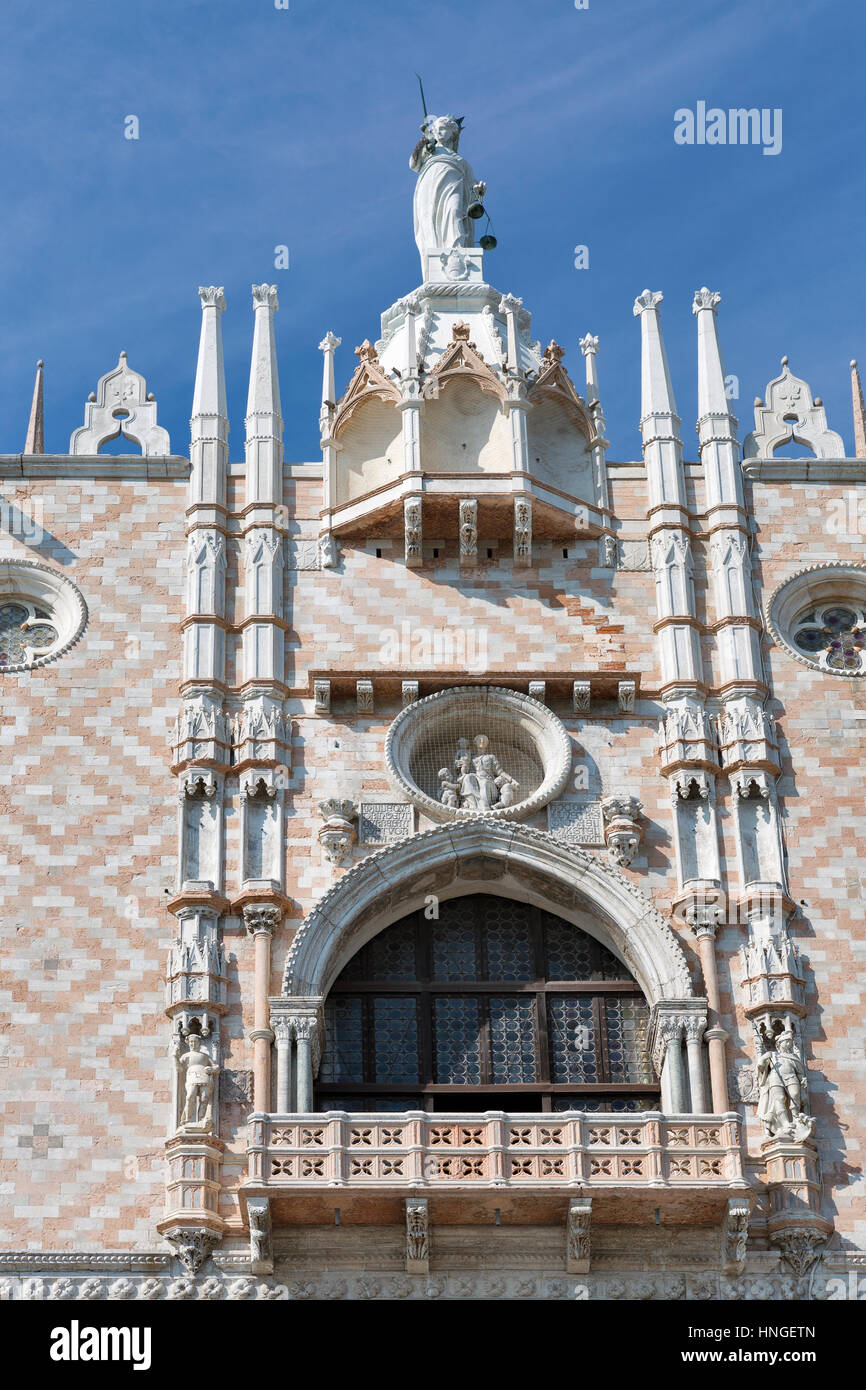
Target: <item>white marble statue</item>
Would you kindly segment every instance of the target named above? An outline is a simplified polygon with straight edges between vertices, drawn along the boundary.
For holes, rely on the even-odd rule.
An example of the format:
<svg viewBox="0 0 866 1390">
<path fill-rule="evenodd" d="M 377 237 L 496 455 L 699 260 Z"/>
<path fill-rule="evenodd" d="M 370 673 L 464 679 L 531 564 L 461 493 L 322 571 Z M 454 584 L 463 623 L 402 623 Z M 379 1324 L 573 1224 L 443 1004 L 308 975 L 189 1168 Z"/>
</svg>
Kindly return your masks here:
<svg viewBox="0 0 866 1390">
<path fill-rule="evenodd" d="M 814 1133 L 815 1121 L 807 1113 L 807 1078 L 805 1066 L 795 1051 L 793 1032 L 789 1028 L 779 1034 L 774 1051 L 765 1051 L 757 1061 L 758 1116 L 768 1137 L 787 1138 L 800 1142 Z"/>
<path fill-rule="evenodd" d="M 188 1037 L 188 1050 L 178 1057 L 177 1064 L 184 1082 L 184 1102 L 181 1117 L 181 1126 L 209 1131 L 213 1125 L 214 1077 L 219 1073 L 219 1066 L 215 1064 L 209 1054 L 203 1050 L 201 1035 L 190 1033 Z"/>
<path fill-rule="evenodd" d="M 468 206 L 484 197 L 486 185 L 476 181 L 471 165 L 457 152 L 463 119 L 449 116 L 427 117 L 421 127 L 422 136 L 410 159 L 410 167 L 418 176 L 414 197 L 414 216 L 415 238 L 423 262 L 426 252 L 475 246 L 473 222 L 468 216 Z"/>
</svg>

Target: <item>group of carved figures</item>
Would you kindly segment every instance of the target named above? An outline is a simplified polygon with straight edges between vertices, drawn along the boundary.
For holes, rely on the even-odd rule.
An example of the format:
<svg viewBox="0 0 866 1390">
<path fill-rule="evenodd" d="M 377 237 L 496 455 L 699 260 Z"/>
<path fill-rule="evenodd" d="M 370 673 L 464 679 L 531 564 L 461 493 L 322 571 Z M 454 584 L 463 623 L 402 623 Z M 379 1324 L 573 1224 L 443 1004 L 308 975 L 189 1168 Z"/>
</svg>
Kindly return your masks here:
<svg viewBox="0 0 866 1390">
<path fill-rule="evenodd" d="M 480 813 L 509 806 L 515 803 L 520 784 L 504 770 L 495 755 L 489 751 L 489 738 L 481 733 L 472 741 L 473 755 L 468 738 L 459 738 L 452 769 L 443 768 L 437 773 L 440 784 L 440 800 L 447 808 L 466 810 Z"/>
</svg>

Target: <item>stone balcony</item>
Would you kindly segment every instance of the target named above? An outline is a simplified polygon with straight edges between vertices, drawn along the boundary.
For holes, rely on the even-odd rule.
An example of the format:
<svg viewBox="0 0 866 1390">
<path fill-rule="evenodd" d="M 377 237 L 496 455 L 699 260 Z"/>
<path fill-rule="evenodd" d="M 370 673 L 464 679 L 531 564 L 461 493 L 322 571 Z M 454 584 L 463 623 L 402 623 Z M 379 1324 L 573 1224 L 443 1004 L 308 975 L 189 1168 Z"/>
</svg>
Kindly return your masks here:
<svg viewBox="0 0 866 1390">
<path fill-rule="evenodd" d="M 416 1194 L 433 1197 L 437 1194 L 502 1207 L 525 1199 L 537 1205 L 542 1199 L 592 1195 L 596 1212 L 611 1221 L 650 1220 L 655 1209 L 663 1207 L 667 1220 L 714 1223 L 730 1196 L 748 1188 L 742 1166 L 738 1115 L 589 1114 L 575 1111 L 549 1114 L 437 1114 L 414 1111 L 388 1114 L 334 1112 L 308 1115 L 253 1115 L 250 1120 L 249 1167 L 243 1190 L 246 1196 L 267 1196 L 289 1222 L 298 1203 L 281 1199 L 300 1198 L 314 1220 L 316 1207 L 332 1208 L 340 1188 L 340 1202 L 353 1201 L 360 1220 L 366 1202 L 372 1211 L 378 1199 Z"/>
</svg>

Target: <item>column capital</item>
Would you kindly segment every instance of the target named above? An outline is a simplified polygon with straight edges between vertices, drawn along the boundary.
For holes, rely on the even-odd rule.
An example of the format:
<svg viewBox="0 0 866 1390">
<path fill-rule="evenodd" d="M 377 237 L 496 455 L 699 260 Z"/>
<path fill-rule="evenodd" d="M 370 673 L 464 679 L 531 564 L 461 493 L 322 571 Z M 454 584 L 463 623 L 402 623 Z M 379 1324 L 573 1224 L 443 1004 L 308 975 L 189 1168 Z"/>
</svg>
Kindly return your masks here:
<svg viewBox="0 0 866 1390">
<path fill-rule="evenodd" d="M 721 294 L 703 287 L 694 293 L 692 308 L 692 313 L 697 314 L 703 310 L 710 310 L 714 315 L 718 305 L 721 301 Z"/>
<path fill-rule="evenodd" d="M 258 285 L 254 284 L 251 286 L 254 309 L 264 308 L 276 313 L 279 307 L 277 289 L 275 285 L 262 284 Z"/>
<path fill-rule="evenodd" d="M 635 316 L 639 316 L 645 312 L 657 309 L 662 302 L 664 297 L 662 292 L 652 292 L 646 289 L 634 300 L 633 313 Z"/>
<path fill-rule="evenodd" d="M 282 914 L 280 908 L 274 905 L 258 904 L 251 903 L 243 906 L 243 918 L 246 929 L 253 936 L 261 934 L 271 935 L 279 926 Z"/>
</svg>

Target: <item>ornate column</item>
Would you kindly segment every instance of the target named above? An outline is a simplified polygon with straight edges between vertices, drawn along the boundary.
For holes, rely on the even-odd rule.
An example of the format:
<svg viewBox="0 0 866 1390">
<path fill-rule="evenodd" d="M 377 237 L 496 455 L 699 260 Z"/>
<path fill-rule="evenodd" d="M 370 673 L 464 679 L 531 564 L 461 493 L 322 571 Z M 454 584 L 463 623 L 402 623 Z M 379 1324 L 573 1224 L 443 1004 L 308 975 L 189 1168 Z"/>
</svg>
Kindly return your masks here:
<svg viewBox="0 0 866 1390">
<path fill-rule="evenodd" d="M 325 544 L 320 537 L 320 551 L 324 551 L 326 558 L 333 556 L 335 548 L 330 535 L 330 514 L 337 497 L 336 471 L 339 446 L 333 436 L 332 429 L 336 411 L 335 366 L 334 360 L 336 349 L 343 341 L 329 330 L 318 346 L 323 353 L 323 374 L 322 397 L 319 421 L 323 464 L 323 519 Z M 330 563 L 324 567 L 332 567 Z"/>
<path fill-rule="evenodd" d="M 271 1095 L 270 1076 L 270 1052 L 274 1035 L 269 1025 L 269 992 L 272 937 L 281 920 L 280 908 L 270 904 L 249 904 L 243 908 L 244 923 L 254 942 L 254 1026 L 249 1036 L 254 1048 L 254 1081 L 253 1108 L 258 1113 L 269 1112 Z"/>
<path fill-rule="evenodd" d="M 687 919 L 695 934 L 707 994 L 709 1026 L 704 1034 L 707 1043 L 713 1114 L 723 1114 L 729 1111 L 726 1054 L 726 1046 L 729 1035 L 720 1023 L 720 997 L 715 947 L 715 937 L 719 919 L 724 916 L 721 892 L 714 902 L 711 898 L 701 905 L 694 898 L 687 908 Z"/>
<path fill-rule="evenodd" d="M 314 1105 L 313 1087 L 320 1061 L 323 1035 L 322 1012 L 322 1000 L 309 998 L 288 998 L 280 996 L 270 999 L 270 1013 L 271 1025 L 277 1044 L 277 1108 L 282 1113 L 312 1113 Z M 294 1078 L 294 1096 L 291 1094 Z"/>
<path fill-rule="evenodd" d="M 591 444 L 595 473 L 596 488 L 604 513 L 605 524 L 610 525 L 609 508 L 609 494 L 606 467 L 606 451 L 610 445 L 606 437 L 606 421 L 601 403 L 596 361 L 599 348 L 599 338 L 588 333 L 578 342 L 585 359 L 586 381 L 586 400 L 595 430 L 595 436 Z"/>
<path fill-rule="evenodd" d="M 692 1112 L 700 1114 L 707 1111 L 703 1076 L 701 1040 L 706 1027 L 706 1019 L 696 1016 L 686 1016 L 683 1026 L 686 1044 L 691 1105 Z"/>
<path fill-rule="evenodd" d="M 228 729 L 224 711 L 225 679 L 225 592 L 226 488 L 228 427 L 220 320 L 226 304 L 220 287 L 201 288 L 202 322 L 191 422 L 187 560 L 187 615 L 184 621 L 182 705 L 172 740 L 172 770 L 179 778 L 178 892 L 168 905 L 178 922 L 176 943 L 169 957 L 166 1010 L 172 1025 L 171 1050 L 174 1080 L 171 1134 L 166 1147 L 168 1170 L 165 1217 L 158 1225 L 189 1272 L 196 1272 L 225 1228 L 219 1209 L 220 1171 L 224 1146 L 219 1136 L 220 1021 L 228 1008 L 220 920 L 229 905 L 223 895 L 223 781 L 229 766 Z"/>
</svg>

